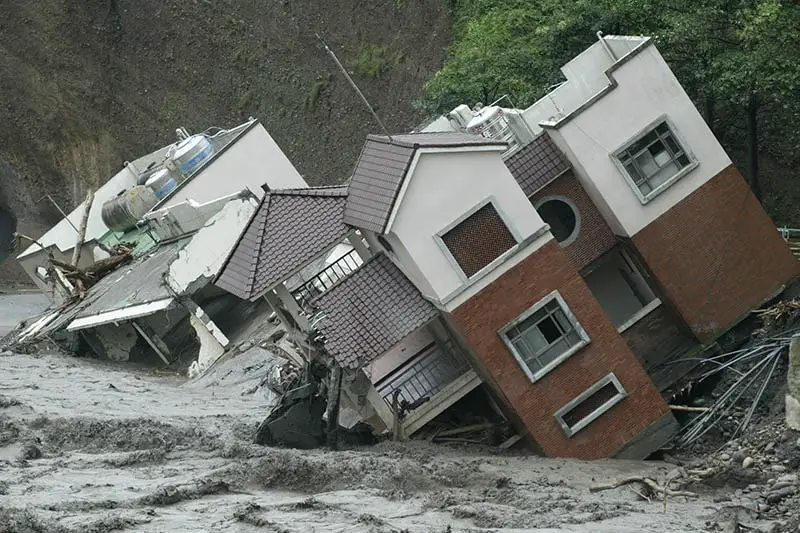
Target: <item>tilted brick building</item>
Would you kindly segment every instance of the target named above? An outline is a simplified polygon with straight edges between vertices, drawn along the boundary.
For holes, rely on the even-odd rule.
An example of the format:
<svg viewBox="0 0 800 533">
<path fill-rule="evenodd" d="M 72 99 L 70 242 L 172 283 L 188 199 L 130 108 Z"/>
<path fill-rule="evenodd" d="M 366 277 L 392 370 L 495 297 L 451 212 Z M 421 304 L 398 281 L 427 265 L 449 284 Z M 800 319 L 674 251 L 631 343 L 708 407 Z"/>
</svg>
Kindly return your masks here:
<svg viewBox="0 0 800 533">
<path fill-rule="evenodd" d="M 278 286 L 267 296 L 304 322 L 302 309 L 286 295 L 302 295 L 305 312 L 318 314 L 308 328 L 323 335 L 327 351 L 348 371 L 354 404 L 372 404 L 375 417 L 390 427 L 392 398 L 404 401 L 403 432 L 412 433 L 481 384 L 533 447 L 547 455 L 581 457 L 644 457 L 662 445 L 678 427 L 661 393 L 688 369 L 671 363 L 710 345 L 756 307 L 779 293 L 798 273 L 798 262 L 648 37 L 604 37 L 562 68 L 566 81 L 526 110 L 460 106 L 417 133 L 368 137 L 346 190 L 337 191 L 343 224 L 332 237 L 348 240 L 359 252 L 358 268 L 328 286 L 315 277 L 299 288 Z M 305 243 L 312 240 L 299 234 L 292 239 Z"/>
</svg>

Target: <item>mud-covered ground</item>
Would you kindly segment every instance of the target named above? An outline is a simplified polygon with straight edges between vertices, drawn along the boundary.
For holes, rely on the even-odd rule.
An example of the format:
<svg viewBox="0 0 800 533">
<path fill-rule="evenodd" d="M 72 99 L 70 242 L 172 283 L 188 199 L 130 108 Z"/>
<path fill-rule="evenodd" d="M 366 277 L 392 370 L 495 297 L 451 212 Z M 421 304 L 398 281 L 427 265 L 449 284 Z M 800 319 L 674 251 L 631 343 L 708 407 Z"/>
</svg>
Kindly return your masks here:
<svg viewBox="0 0 800 533">
<path fill-rule="evenodd" d="M 365 532 L 526 531 L 687 532 L 719 527 L 720 491 L 704 493 L 697 499 L 672 498 L 666 503 L 641 501 L 629 487 L 591 494 L 588 487 L 638 473 L 662 479 L 673 466 L 656 462 L 580 461 L 544 459 L 517 454 L 502 456 L 478 448 L 456 449 L 419 442 L 399 444 L 387 442 L 368 448 L 335 452 L 274 449 L 249 444 L 255 427 L 276 398 L 258 387 L 263 369 L 253 359 L 232 360 L 220 365 L 212 376 L 193 382 L 149 369 L 74 358 L 53 352 L 29 355 L 7 353 L 0 356 L 0 532 L 70 532 L 93 533 L 111 531 L 180 532 Z M 0 311 L 8 310 L 9 298 L 0 296 Z"/>
</svg>

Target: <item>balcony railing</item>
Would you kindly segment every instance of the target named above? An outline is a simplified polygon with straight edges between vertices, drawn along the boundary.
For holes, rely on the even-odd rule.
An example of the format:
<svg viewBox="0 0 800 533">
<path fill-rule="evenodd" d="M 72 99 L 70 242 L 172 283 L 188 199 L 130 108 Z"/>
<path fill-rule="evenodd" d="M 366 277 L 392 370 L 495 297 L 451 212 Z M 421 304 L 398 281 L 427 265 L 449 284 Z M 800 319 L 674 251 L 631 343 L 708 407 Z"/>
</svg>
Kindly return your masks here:
<svg viewBox="0 0 800 533">
<path fill-rule="evenodd" d="M 363 261 L 355 249 L 353 249 L 322 270 L 310 279 L 291 292 L 300 306 L 305 310 L 309 310 L 311 301 L 315 298 L 329 289 L 339 281 L 360 267 Z"/>
<path fill-rule="evenodd" d="M 401 404 L 407 406 L 419 406 L 453 381 L 465 373 L 469 368 L 469 364 L 458 353 L 450 340 L 442 344 L 434 343 L 378 384 L 377 389 L 380 395 L 391 405 L 394 391 L 398 391 L 398 398 Z"/>
</svg>

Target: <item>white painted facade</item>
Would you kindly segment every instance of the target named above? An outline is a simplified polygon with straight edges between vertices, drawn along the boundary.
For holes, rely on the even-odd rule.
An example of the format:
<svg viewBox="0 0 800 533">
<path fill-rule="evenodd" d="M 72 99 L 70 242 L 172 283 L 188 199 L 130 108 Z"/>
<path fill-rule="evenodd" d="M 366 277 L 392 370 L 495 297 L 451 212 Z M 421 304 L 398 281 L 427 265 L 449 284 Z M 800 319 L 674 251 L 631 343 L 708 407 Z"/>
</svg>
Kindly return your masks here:
<svg viewBox="0 0 800 533">
<path fill-rule="evenodd" d="M 294 188 L 305 188 L 307 184 L 262 125 L 254 120 L 231 129 L 226 135 L 234 138 L 227 144 L 217 139 L 213 144 L 220 144 L 212 159 L 156 206 L 153 210 L 161 210 L 176 206 L 180 210 L 189 200 L 200 205 L 249 188 L 258 199 L 265 195 L 262 185 L 267 184 L 271 189 Z M 143 171 L 152 163 L 161 164 L 170 145 L 136 160 L 119 172 L 96 191 L 88 220 L 84 248 L 79 266 L 85 267 L 92 263 L 93 243 L 110 231 L 103 221 L 101 215 L 103 204 L 136 184 L 138 174 L 136 170 Z M 69 260 L 77 238 L 75 227 L 79 226 L 85 209 L 83 201 L 75 210 L 37 240 L 58 259 Z M 48 267 L 47 254 L 40 246 L 33 244 L 23 251 L 17 258 L 20 264 L 32 280 L 43 290 L 48 290 L 48 283 L 36 276 L 36 268 L 40 266 Z"/>
<path fill-rule="evenodd" d="M 391 244 L 398 243 L 403 246 L 395 249 L 395 258 L 414 282 L 420 277 L 427 281 L 421 288 L 423 293 L 430 289 L 428 296 L 447 309 L 456 308 L 470 294 L 476 292 L 552 238 L 547 227 L 529 201 L 501 159 L 503 148 L 494 146 L 459 149 L 419 149 L 413 161 L 389 223 L 388 239 Z M 465 214 L 482 205 L 490 200 L 516 239 L 518 244 L 484 269 L 468 279 L 449 254 L 438 235 L 463 218 Z"/>
<path fill-rule="evenodd" d="M 216 276 L 238 241 L 236 237 L 242 233 L 258 206 L 257 201 L 251 197 L 230 201 L 197 232 L 186 246 L 181 249 L 177 257 L 170 266 L 167 280 L 171 288 L 179 294 L 191 292 L 191 288 L 199 282 L 204 285 Z"/>
<path fill-rule="evenodd" d="M 555 128 L 548 131 L 554 141 L 568 156 L 579 179 L 614 231 L 621 236 L 632 236 L 651 223 L 729 165 L 731 161 L 656 48 L 649 44 L 628 61 L 619 65 L 611 74 L 617 85 L 598 100 L 567 121 L 554 123 Z M 663 119 L 667 120 L 684 149 L 691 154 L 697 166 L 646 203 L 642 203 L 613 155 L 635 137 Z"/>
<path fill-rule="evenodd" d="M 156 207 L 168 207 L 189 199 L 202 203 L 248 188 L 259 198 L 265 194 L 262 185 L 267 184 L 271 189 L 304 188 L 308 185 L 266 130 L 260 123 L 256 123 L 252 127 L 230 144 L 205 167 L 201 168 L 191 179 L 183 184 Z"/>
<path fill-rule="evenodd" d="M 649 37 L 605 36 L 561 68 L 566 80 L 528 108 L 522 111 L 522 116 L 535 134 L 545 131 L 568 157 L 576 175 L 614 232 L 622 236 L 633 236 L 731 164 L 730 159 L 656 48 Z M 680 177 L 651 197 L 643 198 L 633 186 L 627 174 L 614 156 L 619 150 L 663 120 L 667 121 L 673 133 L 693 162 Z M 438 119 L 426 127 L 424 131 L 447 131 L 453 128 L 446 119 Z"/>
</svg>

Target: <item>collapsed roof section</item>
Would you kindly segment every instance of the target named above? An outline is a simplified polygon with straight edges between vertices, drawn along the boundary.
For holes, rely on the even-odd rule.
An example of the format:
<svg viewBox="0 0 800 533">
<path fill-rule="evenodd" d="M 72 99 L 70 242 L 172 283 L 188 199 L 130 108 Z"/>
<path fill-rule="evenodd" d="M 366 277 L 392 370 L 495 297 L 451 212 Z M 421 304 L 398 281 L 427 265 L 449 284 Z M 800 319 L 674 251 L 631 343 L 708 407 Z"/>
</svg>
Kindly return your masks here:
<svg viewBox="0 0 800 533">
<path fill-rule="evenodd" d="M 357 270 L 317 298 L 315 304 L 324 317 L 319 330 L 325 335 L 325 347 L 332 357 L 345 368 L 355 369 L 376 359 L 401 340 L 438 316 L 438 311 L 384 254 L 378 254 L 366 262 Z"/>
<path fill-rule="evenodd" d="M 383 233 L 417 150 L 421 148 L 440 148 L 447 149 L 482 146 L 506 146 L 505 141 L 487 138 L 480 135 L 455 132 L 435 132 L 385 136 L 369 135 L 361 153 L 349 185 L 349 195 L 344 214 L 344 221 L 352 226 L 379 233 Z"/>
<path fill-rule="evenodd" d="M 254 300 L 276 284 L 307 264 L 322 252 L 336 244 L 348 233 L 349 229 L 343 222 L 343 214 L 347 197 L 347 188 L 342 186 L 274 190 L 267 193 L 216 280 L 215 285 L 243 299 Z"/>
</svg>

